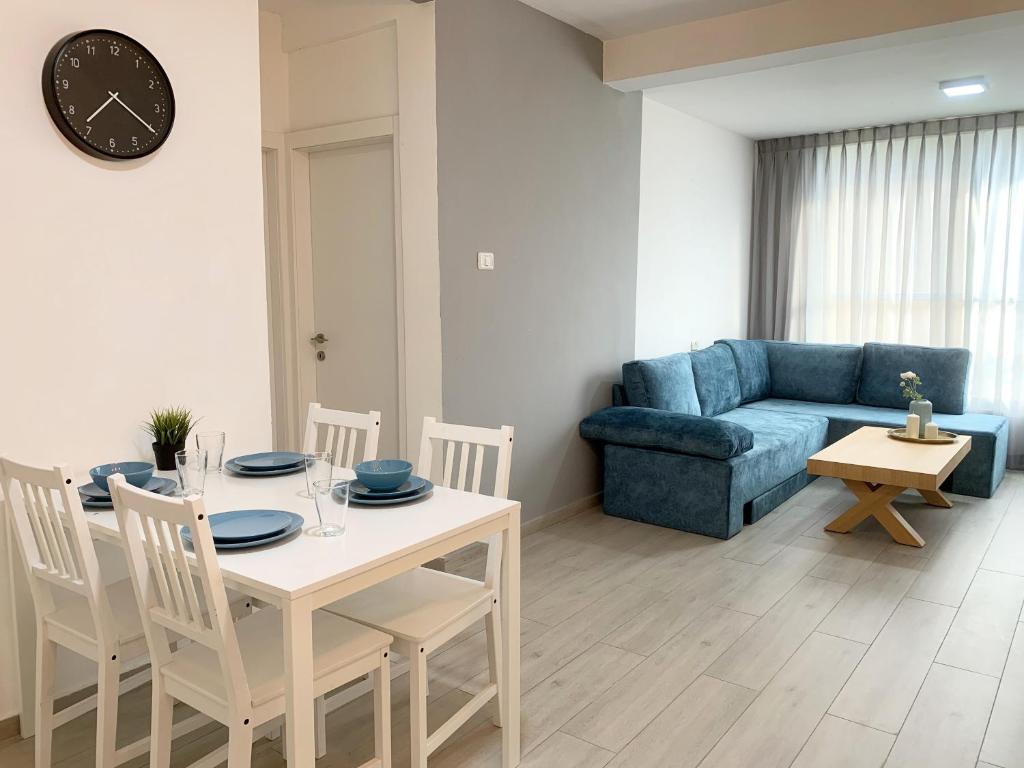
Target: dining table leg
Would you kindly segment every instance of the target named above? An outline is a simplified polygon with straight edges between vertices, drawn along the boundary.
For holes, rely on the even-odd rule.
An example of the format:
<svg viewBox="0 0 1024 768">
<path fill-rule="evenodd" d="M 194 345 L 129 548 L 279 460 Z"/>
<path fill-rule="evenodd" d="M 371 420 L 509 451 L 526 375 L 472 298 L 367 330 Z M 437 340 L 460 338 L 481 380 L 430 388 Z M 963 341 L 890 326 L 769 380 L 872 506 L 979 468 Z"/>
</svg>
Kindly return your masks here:
<svg viewBox="0 0 1024 768">
<path fill-rule="evenodd" d="M 517 509 L 509 515 L 509 525 L 503 533 L 503 553 L 501 570 L 502 620 L 504 628 L 502 635 L 502 656 L 504 687 L 504 719 L 502 731 L 502 768 L 514 768 L 520 763 L 520 729 L 521 723 L 520 704 L 520 513 Z"/>
<path fill-rule="evenodd" d="M 309 595 L 292 600 L 285 600 L 282 607 L 284 630 L 285 719 L 286 731 L 286 757 L 289 768 L 312 768 L 315 760 L 315 732 L 314 713 L 312 627 L 312 601 Z"/>
</svg>

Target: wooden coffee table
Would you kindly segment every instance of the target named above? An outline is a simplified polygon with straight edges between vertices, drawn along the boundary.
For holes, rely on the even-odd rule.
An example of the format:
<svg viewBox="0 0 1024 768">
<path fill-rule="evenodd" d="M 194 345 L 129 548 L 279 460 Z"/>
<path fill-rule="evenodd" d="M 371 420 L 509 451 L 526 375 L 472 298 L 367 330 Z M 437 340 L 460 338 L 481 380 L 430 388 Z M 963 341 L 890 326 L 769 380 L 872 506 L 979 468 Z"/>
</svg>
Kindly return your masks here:
<svg viewBox="0 0 1024 768">
<path fill-rule="evenodd" d="M 841 514 L 825 527 L 826 532 L 848 533 L 870 516 L 875 517 L 896 542 L 921 548 L 926 543 L 892 505 L 892 501 L 907 489 L 915 489 L 929 505 L 948 508 L 954 504 L 940 492 L 940 486 L 971 449 L 970 436 L 958 436 L 955 442 L 944 444 L 919 444 L 895 440 L 887 436 L 887 428 L 863 427 L 809 458 L 807 468 L 808 474 L 839 478 L 858 498 L 857 503 Z"/>
</svg>

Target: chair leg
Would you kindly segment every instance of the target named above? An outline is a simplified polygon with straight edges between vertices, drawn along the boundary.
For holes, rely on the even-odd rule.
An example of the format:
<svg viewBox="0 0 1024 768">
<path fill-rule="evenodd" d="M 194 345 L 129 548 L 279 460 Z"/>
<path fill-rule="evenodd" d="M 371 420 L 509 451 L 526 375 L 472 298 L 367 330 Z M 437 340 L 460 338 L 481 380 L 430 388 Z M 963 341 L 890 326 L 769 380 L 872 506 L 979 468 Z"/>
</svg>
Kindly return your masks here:
<svg viewBox="0 0 1024 768">
<path fill-rule="evenodd" d="M 253 728 L 250 721 L 248 725 L 240 723 L 233 725 L 229 728 L 228 749 L 228 757 L 227 764 L 228 768 L 251 768 L 251 757 L 253 737 Z"/>
<path fill-rule="evenodd" d="M 315 737 L 315 754 L 317 759 L 323 758 L 327 754 L 326 743 L 326 708 L 324 696 L 319 696 L 314 701 Z"/>
<path fill-rule="evenodd" d="M 114 768 L 115 762 L 120 674 L 120 665 L 115 659 L 105 659 L 98 664 L 96 747 L 96 768 Z"/>
<path fill-rule="evenodd" d="M 164 691 L 163 684 L 159 672 L 153 675 L 152 687 L 150 762 L 150 768 L 168 768 L 170 763 L 172 740 L 174 698 Z"/>
<path fill-rule="evenodd" d="M 409 660 L 410 700 L 410 710 L 411 768 L 427 768 L 427 662 L 426 655 L 421 647 L 413 647 Z"/>
<path fill-rule="evenodd" d="M 495 726 L 502 727 L 504 721 L 503 686 L 501 649 L 502 629 L 500 609 L 498 604 L 494 600 L 490 611 L 485 618 L 485 624 L 490 678 L 490 682 L 496 685 L 497 690 L 496 701 L 496 716 L 492 719 Z"/>
<path fill-rule="evenodd" d="M 390 667 L 389 652 L 386 650 L 381 653 L 381 663 L 379 668 L 372 673 L 375 729 L 375 755 L 381 762 L 381 768 L 391 768 L 391 734 Z"/>
<path fill-rule="evenodd" d="M 54 703 L 54 686 L 56 670 L 56 644 L 49 640 L 46 633 L 45 625 L 37 626 L 36 707 L 35 740 L 35 768 L 47 768 L 51 765 Z"/>
</svg>

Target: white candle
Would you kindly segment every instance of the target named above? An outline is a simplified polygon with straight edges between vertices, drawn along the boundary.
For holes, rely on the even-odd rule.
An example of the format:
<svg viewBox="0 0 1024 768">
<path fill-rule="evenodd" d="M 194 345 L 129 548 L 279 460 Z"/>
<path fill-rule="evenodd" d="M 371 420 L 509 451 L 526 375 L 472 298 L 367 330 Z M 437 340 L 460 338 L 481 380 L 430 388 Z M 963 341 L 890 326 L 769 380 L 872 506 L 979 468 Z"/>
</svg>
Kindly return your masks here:
<svg viewBox="0 0 1024 768">
<path fill-rule="evenodd" d="M 925 426 L 925 437 L 929 439 L 935 439 L 939 437 L 939 432 L 937 424 L 934 422 L 928 422 Z"/>
<path fill-rule="evenodd" d="M 920 417 L 916 414 L 910 414 L 907 416 L 906 427 L 906 436 L 916 438 L 920 437 Z"/>
</svg>

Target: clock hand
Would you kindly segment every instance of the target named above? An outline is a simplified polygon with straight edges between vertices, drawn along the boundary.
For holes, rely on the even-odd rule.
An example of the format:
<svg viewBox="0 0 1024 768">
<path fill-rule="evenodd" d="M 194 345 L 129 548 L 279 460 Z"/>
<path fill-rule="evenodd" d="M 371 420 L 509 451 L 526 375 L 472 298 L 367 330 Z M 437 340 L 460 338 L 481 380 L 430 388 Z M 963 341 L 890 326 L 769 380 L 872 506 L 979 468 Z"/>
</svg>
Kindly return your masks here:
<svg viewBox="0 0 1024 768">
<path fill-rule="evenodd" d="M 113 92 L 108 91 L 112 99 L 116 101 L 128 111 L 133 116 L 153 133 L 157 133 L 151 125 L 146 122 L 135 112 L 122 101 L 118 98 L 118 94 Z"/>
<path fill-rule="evenodd" d="M 89 122 L 95 117 L 108 105 L 117 98 L 118 93 L 112 93 L 108 91 L 110 97 L 86 119 L 87 124 Z"/>
</svg>

